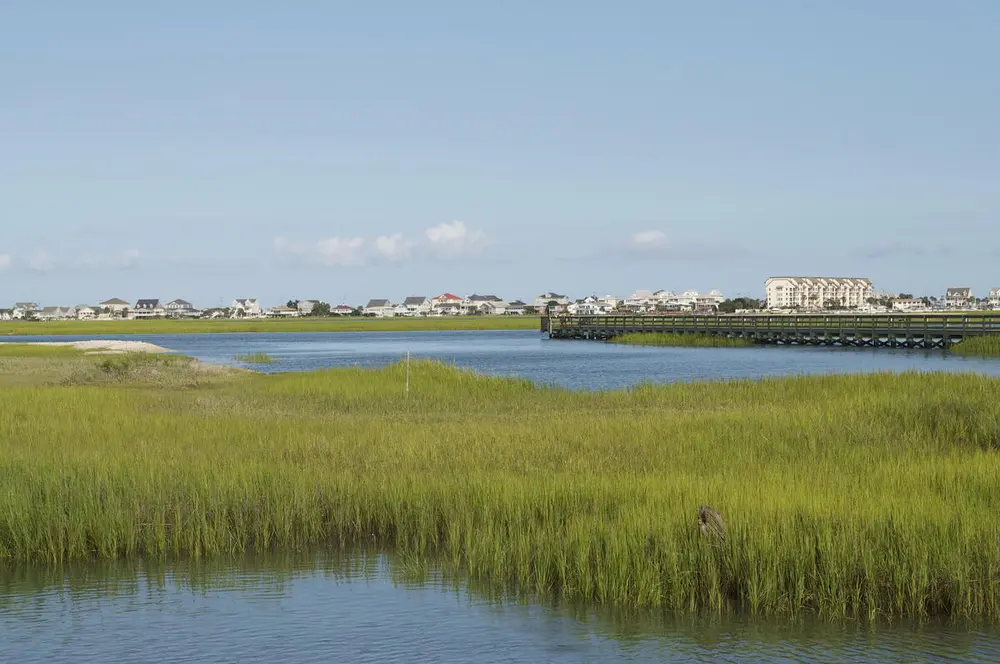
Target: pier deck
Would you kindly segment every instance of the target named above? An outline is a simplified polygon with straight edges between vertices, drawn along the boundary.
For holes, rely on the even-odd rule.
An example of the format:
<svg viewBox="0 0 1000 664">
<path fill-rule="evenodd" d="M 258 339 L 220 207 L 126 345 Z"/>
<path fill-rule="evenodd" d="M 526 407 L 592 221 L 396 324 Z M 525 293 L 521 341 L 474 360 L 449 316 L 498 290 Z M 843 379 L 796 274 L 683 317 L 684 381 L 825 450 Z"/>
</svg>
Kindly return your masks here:
<svg viewBox="0 0 1000 664">
<path fill-rule="evenodd" d="M 583 339 L 606 340 L 627 333 L 656 333 L 702 334 L 746 339 L 759 344 L 909 348 L 946 348 L 969 337 L 1000 334 L 1000 312 L 962 312 L 945 314 L 893 314 L 871 315 L 862 314 L 742 315 L 622 315 L 600 316 L 542 316 L 541 331 L 553 339 Z"/>
</svg>

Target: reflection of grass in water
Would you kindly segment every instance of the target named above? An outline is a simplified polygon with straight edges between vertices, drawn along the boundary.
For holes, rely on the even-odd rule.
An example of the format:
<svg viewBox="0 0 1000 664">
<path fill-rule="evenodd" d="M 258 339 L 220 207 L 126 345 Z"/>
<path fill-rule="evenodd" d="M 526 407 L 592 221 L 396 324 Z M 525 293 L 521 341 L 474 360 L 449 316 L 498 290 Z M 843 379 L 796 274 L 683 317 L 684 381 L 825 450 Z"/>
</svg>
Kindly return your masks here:
<svg viewBox="0 0 1000 664">
<path fill-rule="evenodd" d="M 263 352 L 258 352 L 247 354 L 234 356 L 234 360 L 249 364 L 272 364 L 277 362 L 277 359 Z"/>
<path fill-rule="evenodd" d="M 951 352 L 961 355 L 988 357 L 1000 357 L 1000 336 L 981 336 L 966 339 L 951 347 Z"/>
<path fill-rule="evenodd" d="M 747 339 L 693 333 L 673 333 L 637 332 L 624 334 L 614 337 L 610 341 L 614 343 L 626 345 L 685 347 L 748 347 L 756 345 Z"/>
<path fill-rule="evenodd" d="M 406 366 L 265 375 L 237 371 L 188 382 L 190 366 L 175 358 L 153 368 L 116 355 L 107 370 L 91 357 L 98 380 L 53 387 L 11 387 L 0 392 L 0 561 L 62 562 L 68 560 L 240 557 L 249 552 L 301 550 L 313 545 L 384 548 L 400 558 L 403 578 L 421 578 L 430 559 L 459 578 L 536 597 L 627 608 L 793 615 L 807 610 L 826 618 L 948 615 L 1000 619 L 997 555 L 1000 461 L 1000 381 L 976 375 L 920 374 L 804 377 L 638 387 L 626 391 L 583 393 L 534 386 L 527 381 L 484 377 L 426 361 L 411 362 L 409 395 L 405 394 Z M 694 519 L 702 502 L 721 510 L 728 528 L 725 544 L 717 547 L 699 533 Z M 117 375 L 118 359 L 131 368 Z"/>
</svg>

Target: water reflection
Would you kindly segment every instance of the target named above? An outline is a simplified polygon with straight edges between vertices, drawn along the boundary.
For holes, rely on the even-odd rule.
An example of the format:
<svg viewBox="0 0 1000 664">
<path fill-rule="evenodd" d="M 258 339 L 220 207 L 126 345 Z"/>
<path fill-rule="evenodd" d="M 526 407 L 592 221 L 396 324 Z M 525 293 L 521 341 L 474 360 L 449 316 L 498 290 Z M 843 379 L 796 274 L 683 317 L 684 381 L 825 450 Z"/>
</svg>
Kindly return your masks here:
<svg viewBox="0 0 1000 664">
<path fill-rule="evenodd" d="M 813 620 L 771 621 L 666 615 L 543 604 L 509 598 L 498 600 L 494 589 L 468 588 L 427 568 L 398 563 L 383 555 L 254 557 L 238 563 L 109 564 L 50 567 L 16 567 L 0 573 L 0 662 L 26 662 L 356 662 L 578 662 L 582 661 L 729 662 L 1000 662 L 1000 635 L 992 630 L 937 623 L 880 627 L 870 630 L 849 623 L 831 625 Z"/>
</svg>

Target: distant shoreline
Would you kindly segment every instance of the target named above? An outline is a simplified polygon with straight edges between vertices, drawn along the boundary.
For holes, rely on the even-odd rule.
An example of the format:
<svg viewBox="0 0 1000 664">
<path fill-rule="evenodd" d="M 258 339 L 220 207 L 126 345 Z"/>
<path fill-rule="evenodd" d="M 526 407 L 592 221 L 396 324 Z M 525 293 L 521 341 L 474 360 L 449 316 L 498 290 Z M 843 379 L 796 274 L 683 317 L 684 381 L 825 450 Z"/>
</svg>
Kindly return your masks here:
<svg viewBox="0 0 1000 664">
<path fill-rule="evenodd" d="M 539 316 L 456 316 L 417 318 L 402 317 L 388 318 L 366 318 L 360 317 L 330 318 L 308 317 L 285 319 L 224 319 L 190 320 L 156 319 L 76 321 L 0 321 L 0 336 L 39 336 L 72 335 L 89 336 L 112 335 L 241 333 L 259 332 L 276 333 L 309 332 L 377 332 L 494 330 L 540 330 Z"/>
</svg>

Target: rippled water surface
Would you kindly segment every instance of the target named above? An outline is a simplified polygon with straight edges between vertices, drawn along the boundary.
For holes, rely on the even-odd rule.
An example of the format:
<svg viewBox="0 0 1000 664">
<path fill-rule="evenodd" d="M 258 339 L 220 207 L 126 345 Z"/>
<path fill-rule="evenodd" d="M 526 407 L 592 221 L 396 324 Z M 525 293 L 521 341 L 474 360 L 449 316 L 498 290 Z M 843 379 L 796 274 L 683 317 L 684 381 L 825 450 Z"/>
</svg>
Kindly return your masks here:
<svg viewBox="0 0 1000 664">
<path fill-rule="evenodd" d="M 140 568 L 120 565 L 57 570 L 21 569 L 0 572 L 0 662 L 85 664 L 110 662 L 219 663 L 298 662 L 816 662 L 1000 662 L 1000 636 L 995 631 L 935 625 L 864 629 L 849 625 L 671 618 L 656 614 L 626 617 L 512 601 L 493 601 L 430 576 L 419 582 L 398 580 L 383 557 L 350 560 L 256 561 L 233 566 Z"/>
<path fill-rule="evenodd" d="M 520 376 L 539 382 L 579 389 L 616 389 L 644 381 L 665 382 L 805 374 L 882 371 L 970 371 L 1000 375 L 1000 360 L 958 357 L 938 351 L 780 347 L 764 347 L 731 349 L 630 347 L 591 341 L 549 340 L 532 331 L 432 331 L 426 332 L 243 333 L 235 334 L 140 335 L 88 337 L 5 337 L 4 341 L 33 340 L 70 340 L 100 338 L 142 339 L 209 362 L 239 364 L 233 357 L 262 351 L 279 360 L 274 364 L 257 366 L 260 371 L 301 371 L 344 366 L 379 366 L 400 360 L 409 352 L 414 357 L 436 359 L 493 375 Z"/>
</svg>

